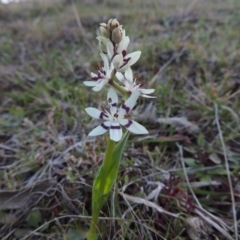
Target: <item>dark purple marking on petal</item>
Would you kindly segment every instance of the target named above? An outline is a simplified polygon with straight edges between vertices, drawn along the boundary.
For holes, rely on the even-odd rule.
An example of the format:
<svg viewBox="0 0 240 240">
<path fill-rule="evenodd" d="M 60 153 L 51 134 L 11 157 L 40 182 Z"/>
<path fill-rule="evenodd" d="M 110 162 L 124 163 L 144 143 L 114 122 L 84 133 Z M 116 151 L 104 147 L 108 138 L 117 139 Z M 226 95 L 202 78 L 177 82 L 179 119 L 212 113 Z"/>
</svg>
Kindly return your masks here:
<svg viewBox="0 0 240 240">
<path fill-rule="evenodd" d="M 97 81 L 99 78 L 99 76 L 95 77 L 92 77 L 92 80 Z"/>
<path fill-rule="evenodd" d="M 131 58 L 126 58 L 128 59 L 123 59 L 123 63 L 119 68 L 119 69 L 123 67 L 128 63 Z"/>
<path fill-rule="evenodd" d="M 128 63 L 131 58 L 131 57 L 127 58 L 128 59 L 124 58 L 123 61 L 126 63 Z"/>
<path fill-rule="evenodd" d="M 109 128 L 114 129 L 120 129 L 121 128 L 119 124 L 118 126 L 112 126 Z"/>
<path fill-rule="evenodd" d="M 117 53 L 114 49 L 114 52 L 110 62 L 114 59 L 113 58 L 117 55 Z"/>
<path fill-rule="evenodd" d="M 125 125 L 123 125 L 127 128 L 129 128 L 132 124 L 133 122 L 130 120 L 127 121 L 129 122 Z"/>
<path fill-rule="evenodd" d="M 110 127 L 106 126 L 103 122 L 101 125 L 104 129 L 108 130 L 109 128 Z"/>
<path fill-rule="evenodd" d="M 123 49 L 122 54 L 124 58 L 127 54 L 127 51 L 125 50 L 124 51 Z"/>
<path fill-rule="evenodd" d="M 127 105 L 126 106 L 124 102 L 121 107 L 121 108 L 125 110 L 127 114 L 130 110 L 130 109 Z"/>
<path fill-rule="evenodd" d="M 100 119 L 104 119 L 105 116 L 107 119 L 108 116 L 103 112 L 102 111 L 99 117 Z"/>
<path fill-rule="evenodd" d="M 99 70 L 99 74 L 102 75 L 103 73 L 104 77 L 106 75 L 106 71 L 102 70 Z"/>
<path fill-rule="evenodd" d="M 115 103 L 111 104 L 112 107 L 116 107 L 117 105 L 117 103 Z"/>
<path fill-rule="evenodd" d="M 124 63 L 118 68 L 120 69 L 126 65 L 127 63 L 128 62 Z"/>
</svg>

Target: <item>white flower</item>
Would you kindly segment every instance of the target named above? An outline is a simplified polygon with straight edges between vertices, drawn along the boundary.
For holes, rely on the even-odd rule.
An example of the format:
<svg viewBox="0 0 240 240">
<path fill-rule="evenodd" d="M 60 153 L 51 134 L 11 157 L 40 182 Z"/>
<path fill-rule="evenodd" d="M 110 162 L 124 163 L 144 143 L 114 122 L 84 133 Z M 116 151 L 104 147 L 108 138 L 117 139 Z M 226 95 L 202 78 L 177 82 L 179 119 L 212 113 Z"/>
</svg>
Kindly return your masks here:
<svg viewBox="0 0 240 240">
<path fill-rule="evenodd" d="M 86 112 L 93 118 L 105 120 L 102 124 L 92 130 L 88 135 L 91 136 L 97 136 L 103 134 L 109 130 L 110 135 L 110 139 L 117 142 L 122 138 L 122 129 L 121 125 L 131 132 L 137 134 L 147 134 L 148 132 L 145 127 L 144 127 L 135 121 L 130 119 L 130 115 L 129 114 L 132 109 L 135 105 L 138 98 L 140 94 L 139 91 L 135 91 L 125 102 L 124 101 L 118 109 L 117 107 L 118 101 L 118 97 L 116 92 L 112 87 L 108 93 L 107 97 L 109 105 L 110 111 L 105 110 L 105 109 L 101 111 L 95 108 L 85 108 Z"/>
<path fill-rule="evenodd" d="M 116 70 L 120 72 L 124 72 L 129 69 L 130 66 L 137 62 L 140 57 L 141 53 L 141 51 L 137 51 L 129 54 L 128 55 L 126 49 L 129 43 L 130 42 L 129 37 L 124 37 L 122 41 L 119 44 L 118 48 L 114 49 L 114 47 L 112 43 L 110 42 L 107 43 L 107 51 L 108 57 L 113 64 Z"/>
<path fill-rule="evenodd" d="M 105 85 L 108 83 L 112 73 L 113 69 L 113 65 L 111 63 L 109 66 L 109 62 L 107 56 L 102 53 L 100 53 L 101 57 L 103 61 L 103 68 L 98 70 L 98 74 L 92 73 L 91 74 L 92 80 L 94 81 L 85 81 L 83 82 L 86 86 L 93 87 L 92 89 L 95 91 L 100 91 L 103 87 Z"/>
<path fill-rule="evenodd" d="M 128 70 L 133 64 L 137 62 L 140 57 L 141 53 L 141 51 L 138 51 L 131 53 L 125 56 L 121 54 L 117 54 L 113 59 L 113 64 L 115 68 L 118 72 L 124 72 Z"/>
<path fill-rule="evenodd" d="M 125 77 L 122 73 L 118 72 L 117 71 L 116 76 L 120 82 L 124 84 L 125 86 L 126 91 L 133 93 L 134 91 L 138 90 L 140 93 L 142 97 L 151 98 L 155 98 L 155 96 L 151 96 L 147 95 L 150 94 L 154 92 L 156 90 L 152 89 L 145 89 L 139 88 L 144 84 L 140 83 L 136 83 L 136 79 L 137 78 L 133 79 L 133 73 L 130 67 L 125 73 Z"/>
</svg>

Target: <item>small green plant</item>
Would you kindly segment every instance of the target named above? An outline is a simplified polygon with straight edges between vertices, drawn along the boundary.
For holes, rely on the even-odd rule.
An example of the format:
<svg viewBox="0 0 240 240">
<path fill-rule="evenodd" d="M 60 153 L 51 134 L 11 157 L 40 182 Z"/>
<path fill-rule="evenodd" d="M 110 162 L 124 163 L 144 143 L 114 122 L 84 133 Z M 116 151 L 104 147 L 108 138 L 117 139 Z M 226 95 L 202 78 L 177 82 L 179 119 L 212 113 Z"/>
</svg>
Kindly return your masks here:
<svg viewBox="0 0 240 240">
<path fill-rule="evenodd" d="M 88 236 L 88 240 L 95 240 L 97 237 L 99 213 L 106 201 L 116 179 L 121 157 L 129 136 L 130 132 L 136 134 L 148 134 L 147 129 L 132 119 L 130 114 L 137 101 L 139 96 L 153 98 L 153 96 L 147 95 L 154 92 L 154 89 L 142 89 L 143 83 L 137 83 L 136 79 L 138 75 L 134 75 L 130 67 L 140 58 L 141 52 L 139 51 L 127 54 L 127 50 L 130 40 L 128 36 L 126 36 L 125 31 L 116 19 L 111 19 L 106 23 L 100 23 L 100 30 L 101 36 L 96 37 L 99 42 L 100 54 L 102 61 L 102 66 L 97 69 L 97 74 L 91 72 L 92 81 L 85 81 L 84 84 L 90 87 L 95 91 L 100 91 L 107 83 L 110 87 L 107 96 L 108 109 L 103 108 L 100 110 L 90 107 L 85 109 L 90 116 L 104 121 L 90 132 L 88 136 L 96 136 L 101 135 L 109 131 L 109 137 L 104 160 L 99 170 L 96 175 L 93 185 L 92 196 L 92 220 Z M 123 98 L 118 108 L 118 91 Z M 122 127 L 126 129 L 124 134 Z M 115 81 L 115 76 L 118 80 L 118 82 Z"/>
</svg>

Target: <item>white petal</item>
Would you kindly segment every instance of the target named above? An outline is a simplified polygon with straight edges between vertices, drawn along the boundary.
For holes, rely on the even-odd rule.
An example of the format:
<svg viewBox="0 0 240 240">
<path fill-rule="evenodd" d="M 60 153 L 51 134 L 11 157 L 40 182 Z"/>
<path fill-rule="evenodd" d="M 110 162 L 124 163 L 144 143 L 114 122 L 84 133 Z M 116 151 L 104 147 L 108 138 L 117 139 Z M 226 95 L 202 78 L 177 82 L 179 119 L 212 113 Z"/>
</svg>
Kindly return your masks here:
<svg viewBox="0 0 240 240">
<path fill-rule="evenodd" d="M 137 101 L 140 94 L 140 93 L 137 89 L 135 92 L 134 90 L 134 94 L 133 92 L 130 97 L 129 97 L 125 103 L 125 105 L 126 105 L 131 109 L 135 106 Z"/>
<path fill-rule="evenodd" d="M 101 51 L 107 53 L 107 44 L 109 40 L 106 38 L 102 36 L 98 36 L 97 38 L 99 42 L 99 47 Z"/>
<path fill-rule="evenodd" d="M 138 51 L 131 53 L 125 56 L 124 58 L 126 59 L 131 58 L 128 63 L 129 65 L 130 63 L 130 67 L 132 65 L 139 60 L 141 53 L 141 51 Z"/>
<path fill-rule="evenodd" d="M 112 125 L 111 125 L 109 130 L 110 134 L 110 139 L 117 142 L 122 138 L 122 129 L 119 123 L 115 122 L 113 122 Z"/>
<path fill-rule="evenodd" d="M 128 68 L 136 62 L 137 62 L 140 57 L 141 53 L 141 51 L 137 51 L 132 53 L 131 53 L 125 56 L 124 59 L 127 59 L 125 60 L 129 59 L 127 63 L 124 65 L 123 66 L 124 62 L 123 60 L 122 62 L 123 64 L 121 66 L 118 70 L 120 72 L 124 72 L 128 70 Z"/>
<path fill-rule="evenodd" d="M 126 79 L 132 82 L 133 82 L 133 73 L 131 68 L 128 68 L 126 72 L 125 71 L 125 75 Z"/>
<path fill-rule="evenodd" d="M 126 63 L 128 64 L 125 64 L 126 65 L 122 66 L 124 64 L 122 64 L 119 66 L 118 67 L 117 71 L 118 70 L 120 72 L 125 72 L 130 68 L 130 64 Z M 119 68 L 121 66 L 123 67 Z M 123 61 L 121 62 L 123 63 Z"/>
<path fill-rule="evenodd" d="M 118 80 L 122 83 L 126 82 L 125 81 L 123 74 L 119 72 L 117 72 L 115 76 L 116 76 Z"/>
<path fill-rule="evenodd" d="M 113 59 L 112 61 L 114 66 L 118 71 L 119 69 L 119 68 L 123 63 L 123 58 L 122 54 L 117 54 Z"/>
<path fill-rule="evenodd" d="M 107 72 L 106 73 L 104 77 L 105 79 L 109 80 L 111 78 L 112 72 L 113 69 L 111 68 L 105 68 L 103 69 Z M 112 67 L 112 64 L 111 65 Z"/>
<path fill-rule="evenodd" d="M 91 76 L 92 78 L 97 77 L 98 77 L 98 75 L 92 72 L 91 71 Z"/>
<path fill-rule="evenodd" d="M 110 40 L 107 44 L 107 52 L 109 60 L 111 61 L 114 54 L 114 47 L 111 41 Z"/>
<path fill-rule="evenodd" d="M 105 52 L 103 53 L 107 52 L 106 45 L 105 47 L 103 43 L 99 41 L 98 45 L 100 50 L 100 52 Z"/>
<path fill-rule="evenodd" d="M 146 128 L 140 124 L 133 120 L 127 119 L 123 119 L 119 120 L 120 124 L 127 128 L 129 131 L 135 134 L 148 134 L 148 132 Z"/>
<path fill-rule="evenodd" d="M 117 107 L 118 103 L 118 97 L 116 92 L 115 89 L 111 88 L 110 88 L 109 92 L 108 90 L 107 99 L 110 109 L 110 112 L 113 117 L 114 115 L 117 111 L 118 105 Z"/>
<path fill-rule="evenodd" d="M 97 40 L 107 45 L 108 40 L 109 39 L 102 36 L 99 36 L 95 39 L 99 39 Z"/>
<path fill-rule="evenodd" d="M 100 125 L 92 130 L 88 135 L 89 136 L 96 136 L 101 135 L 108 131 L 109 127 L 110 127 L 111 123 L 112 122 L 108 121 L 106 122 L 105 122 Z"/>
<path fill-rule="evenodd" d="M 93 87 L 95 86 L 99 83 L 97 81 L 85 81 L 83 82 L 86 86 Z"/>
<path fill-rule="evenodd" d="M 115 75 L 120 82 L 126 86 L 124 87 L 123 88 L 127 91 L 131 91 L 132 87 L 132 86 L 131 82 L 126 79 L 123 75 L 122 73 L 118 72 L 117 71 L 116 75 Z"/>
<path fill-rule="evenodd" d="M 150 94 L 154 92 L 156 90 L 154 89 L 139 89 L 140 93 L 146 94 Z"/>
<path fill-rule="evenodd" d="M 114 66 L 112 62 L 110 62 L 110 66 L 109 69 L 111 69 L 112 72 L 114 70 Z"/>
<path fill-rule="evenodd" d="M 85 110 L 87 113 L 89 115 L 94 118 L 98 119 L 102 119 L 107 120 L 109 119 L 108 114 L 103 112 L 104 111 L 101 111 L 95 108 L 89 107 L 90 108 L 85 108 Z"/>
<path fill-rule="evenodd" d="M 93 91 L 97 91 L 96 92 L 100 91 L 103 87 L 104 85 L 108 83 L 108 80 L 103 80 L 99 81 L 97 85 L 93 88 Z"/>
<path fill-rule="evenodd" d="M 133 120 L 132 119 L 132 123 L 129 128 L 126 128 L 131 132 L 137 134 L 148 134 L 148 131 L 145 127 Z"/>
<path fill-rule="evenodd" d="M 130 42 L 130 40 L 128 36 L 126 37 L 124 37 L 121 42 L 120 42 L 118 47 L 117 52 L 122 54 L 122 51 L 127 49 L 128 46 Z"/>
<path fill-rule="evenodd" d="M 104 68 L 109 68 L 109 63 L 108 59 L 106 55 L 102 53 L 100 53 L 100 55 L 104 63 Z"/>
<path fill-rule="evenodd" d="M 124 117 L 123 116 L 127 113 L 129 113 L 136 104 L 137 100 L 140 95 L 140 92 L 137 90 L 133 92 L 130 97 L 129 97 L 125 103 L 123 103 L 119 109 L 118 113 L 119 117 L 119 119 Z"/>
<path fill-rule="evenodd" d="M 156 96 L 147 95 L 143 94 L 141 94 L 142 97 L 149 98 L 156 98 Z"/>
<path fill-rule="evenodd" d="M 126 36 L 126 32 L 124 28 L 122 32 L 122 37 L 125 38 Z"/>
<path fill-rule="evenodd" d="M 114 105 L 112 104 L 117 105 L 118 103 L 118 96 L 114 88 L 110 88 L 107 95 L 107 100 L 108 102 L 110 98 L 111 99 L 111 103 L 109 104 Z"/>
</svg>

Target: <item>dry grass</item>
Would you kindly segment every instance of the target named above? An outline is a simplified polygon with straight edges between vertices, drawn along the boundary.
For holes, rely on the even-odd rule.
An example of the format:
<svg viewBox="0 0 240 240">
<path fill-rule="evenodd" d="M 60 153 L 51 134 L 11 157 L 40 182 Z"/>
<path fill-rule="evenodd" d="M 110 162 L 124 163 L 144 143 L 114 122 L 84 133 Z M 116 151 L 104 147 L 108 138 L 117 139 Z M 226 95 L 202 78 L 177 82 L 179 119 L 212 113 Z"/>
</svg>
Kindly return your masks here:
<svg viewBox="0 0 240 240">
<path fill-rule="evenodd" d="M 135 114 L 149 130 L 149 136 L 143 138 L 132 136 L 123 157 L 117 183 L 107 205 L 103 209 L 100 223 L 101 233 L 99 239 L 239 239 L 240 175 L 240 137 L 239 104 L 240 62 L 239 4 L 235 1 L 179 1 L 177 6 L 174 1 L 92 1 L 31 1 L 20 4 L 0 5 L 0 180 L 0 239 L 84 239 L 88 229 L 91 213 L 91 187 L 94 175 L 103 158 L 105 147 L 105 137 L 88 138 L 87 134 L 96 122 L 90 122 L 84 111 L 85 106 L 99 106 L 104 104 L 105 92 L 95 94 L 81 83 L 89 78 L 89 74 L 99 62 L 96 38 L 98 24 L 116 16 L 124 26 L 131 40 L 130 51 L 137 49 L 142 51 L 141 60 L 132 67 L 147 86 L 156 88 L 157 99 L 152 106 L 147 100 L 140 101 Z"/>
</svg>

